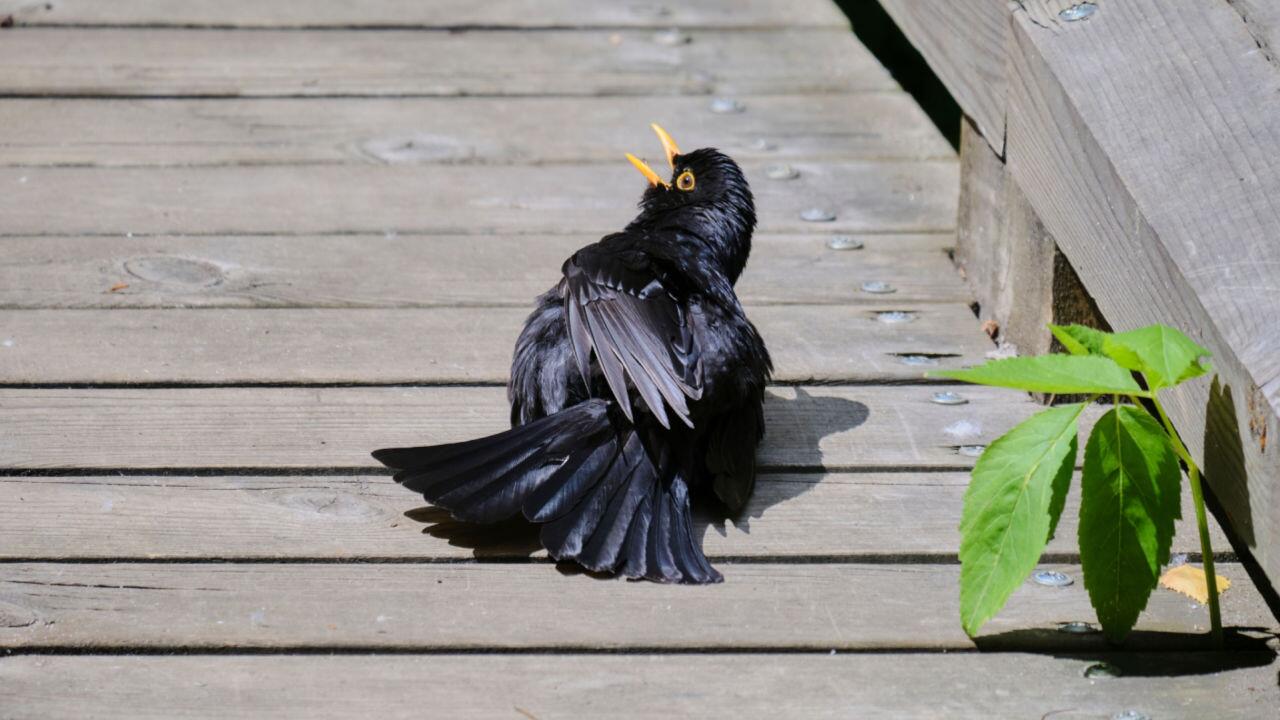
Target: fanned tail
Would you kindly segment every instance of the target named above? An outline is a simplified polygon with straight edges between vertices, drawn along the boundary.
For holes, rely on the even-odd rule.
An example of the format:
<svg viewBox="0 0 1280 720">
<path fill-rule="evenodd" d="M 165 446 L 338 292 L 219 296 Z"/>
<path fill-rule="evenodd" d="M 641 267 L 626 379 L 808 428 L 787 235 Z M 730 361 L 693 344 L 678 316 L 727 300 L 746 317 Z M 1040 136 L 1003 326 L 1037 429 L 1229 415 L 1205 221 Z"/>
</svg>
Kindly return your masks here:
<svg viewBox="0 0 1280 720">
<path fill-rule="evenodd" d="M 493 523 L 519 515 L 541 525 L 541 542 L 555 559 L 575 561 L 588 569 L 663 582 L 710 583 L 723 579 L 706 558 L 694 536 L 687 485 L 680 473 L 656 468 L 635 429 L 608 400 L 594 399 L 499 434 L 455 444 L 378 450 L 372 456 L 396 472 L 393 479 L 465 522 Z"/>
</svg>

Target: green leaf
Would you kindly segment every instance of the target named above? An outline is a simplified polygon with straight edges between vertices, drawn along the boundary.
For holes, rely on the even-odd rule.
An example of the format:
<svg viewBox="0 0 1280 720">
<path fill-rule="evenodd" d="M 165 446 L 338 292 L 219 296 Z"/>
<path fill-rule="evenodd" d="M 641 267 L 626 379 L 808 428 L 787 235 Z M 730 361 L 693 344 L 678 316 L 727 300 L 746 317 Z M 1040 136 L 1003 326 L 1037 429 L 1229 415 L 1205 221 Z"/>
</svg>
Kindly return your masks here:
<svg viewBox="0 0 1280 720">
<path fill-rule="evenodd" d="M 944 377 L 972 383 L 1005 387 L 1037 392 L 1060 394 L 1144 394 L 1129 372 L 1108 358 L 1093 356 L 1078 356 L 1055 354 L 1032 357 L 1017 357 L 991 361 L 983 365 L 966 369 L 930 373 L 930 377 Z"/>
<path fill-rule="evenodd" d="M 1074 324 L 1067 326 L 1048 325 L 1051 332 L 1072 355 L 1103 355 L 1103 344 L 1109 333 L 1082 325 Z"/>
<path fill-rule="evenodd" d="M 1174 386 L 1183 381 L 1206 373 L 1209 369 L 1208 363 L 1201 363 L 1200 358 L 1210 355 L 1209 351 L 1195 343 L 1178 330 L 1164 325 L 1153 325 L 1135 330 L 1112 335 L 1106 338 L 1103 351 L 1123 366 L 1143 373 L 1153 391 L 1159 388 Z"/>
<path fill-rule="evenodd" d="M 1083 471 L 1079 534 L 1080 551 L 1085 586 L 1107 638 L 1118 643 L 1132 628 L 1157 583 L 1161 566 L 1168 562 L 1175 521 L 1180 517 L 1180 469 L 1169 439 L 1157 421 L 1142 409 L 1132 406 L 1118 406 L 1102 416 L 1087 441 Z"/>
<path fill-rule="evenodd" d="M 1077 420 L 1085 405 L 1081 403 L 1047 410 L 1029 418 L 992 443 L 977 461 L 965 496 L 961 524 L 962 539 L 960 549 L 960 603 L 962 626 L 971 637 L 1003 607 L 1008 598 L 1034 568 L 1056 526 L 1064 504 L 1077 453 Z"/>
</svg>

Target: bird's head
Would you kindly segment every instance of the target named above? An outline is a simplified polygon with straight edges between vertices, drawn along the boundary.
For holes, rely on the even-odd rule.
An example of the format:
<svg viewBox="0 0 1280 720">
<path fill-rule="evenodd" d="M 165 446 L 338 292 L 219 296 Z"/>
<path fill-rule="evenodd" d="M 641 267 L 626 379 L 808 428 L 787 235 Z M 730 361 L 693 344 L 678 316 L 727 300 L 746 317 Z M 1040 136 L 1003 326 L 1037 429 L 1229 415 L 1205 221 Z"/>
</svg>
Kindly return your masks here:
<svg viewBox="0 0 1280 720">
<path fill-rule="evenodd" d="M 666 180 L 639 158 L 629 153 L 625 156 L 650 182 L 640 201 L 640 214 L 632 224 L 658 228 L 676 228 L 699 239 L 724 263 L 724 270 L 735 281 L 746 262 L 756 218 L 752 193 L 741 169 L 730 157 L 711 147 L 682 153 L 672 137 L 656 123 L 652 127 L 661 142 L 672 175 Z"/>
</svg>

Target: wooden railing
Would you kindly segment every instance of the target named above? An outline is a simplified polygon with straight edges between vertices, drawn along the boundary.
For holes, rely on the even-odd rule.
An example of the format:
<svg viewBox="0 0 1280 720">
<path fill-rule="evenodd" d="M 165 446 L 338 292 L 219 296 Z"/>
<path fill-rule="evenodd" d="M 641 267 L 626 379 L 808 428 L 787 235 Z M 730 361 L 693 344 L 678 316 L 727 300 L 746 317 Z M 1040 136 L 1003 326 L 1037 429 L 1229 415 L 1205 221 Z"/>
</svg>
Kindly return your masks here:
<svg viewBox="0 0 1280 720">
<path fill-rule="evenodd" d="M 962 150 L 964 183 L 957 257 L 979 297 L 984 316 L 999 325 L 1002 338 L 1029 354 L 1048 349 L 1047 322 L 1080 320 L 1093 310 L 1075 289 L 1076 275 L 1106 321 L 1119 330 L 1160 322 L 1181 328 L 1213 351 L 1216 374 L 1170 392 L 1170 411 L 1186 443 L 1204 460 L 1210 485 L 1236 538 L 1251 552 L 1274 586 L 1280 582 L 1280 208 L 1280 5 L 1262 0 L 1102 0 L 1082 4 L 1060 0 L 954 0 L 945 3 L 881 0 L 886 9 L 948 87 L 968 116 Z"/>
</svg>

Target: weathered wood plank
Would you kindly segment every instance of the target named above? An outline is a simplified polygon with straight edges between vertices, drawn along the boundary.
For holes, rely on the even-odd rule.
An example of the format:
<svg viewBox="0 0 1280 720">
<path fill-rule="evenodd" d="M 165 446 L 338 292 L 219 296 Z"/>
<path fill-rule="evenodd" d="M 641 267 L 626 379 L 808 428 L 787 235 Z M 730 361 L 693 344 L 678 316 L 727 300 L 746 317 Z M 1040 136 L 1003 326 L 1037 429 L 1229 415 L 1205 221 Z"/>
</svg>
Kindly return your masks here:
<svg viewBox="0 0 1280 720">
<path fill-rule="evenodd" d="M 545 557 L 530 526 L 477 527 L 451 522 L 444 513 L 423 508 L 420 499 L 384 476 L 127 476 L 0 476 L 0 507 L 7 508 L 0 529 L 0 561 L 73 559 L 154 560 L 260 559 L 403 560 Z M 695 530 L 712 558 L 821 558 L 955 561 L 959 540 L 958 527 L 967 472 L 901 472 L 897 473 L 763 474 L 742 517 L 724 522 L 701 516 Z M 1079 502 L 1077 481 L 1068 497 L 1060 525 L 1046 552 L 1057 561 L 1078 561 L 1076 530 Z M 1200 554 L 1189 498 L 1185 493 L 1173 553 Z M 1215 553 L 1229 553 L 1229 546 L 1215 522 L 1211 524 Z"/>
<path fill-rule="evenodd" d="M 612 165 L 509 166 L 285 166 L 174 168 L 0 168 L 0 212 L 6 220 L 2 232 L 9 235 L 98 234 L 239 234 L 284 231 L 292 234 L 411 232 L 494 234 L 504 232 L 551 233 L 616 231 L 632 219 L 645 181 L 624 159 Z M 954 227 L 957 189 L 957 163 L 953 161 L 794 163 L 801 176 L 792 180 L 769 180 L 761 163 L 744 166 L 756 197 L 762 232 L 857 231 L 946 231 Z M 801 221 L 800 212 L 817 205 L 837 214 L 834 222 L 816 223 Z"/>
<path fill-rule="evenodd" d="M 1044 22 L 1023 12 L 1013 14 L 1015 50 L 1009 131 L 1009 168 L 1112 325 L 1120 330 L 1160 322 L 1181 328 L 1210 350 L 1223 389 L 1216 391 L 1209 376 L 1168 393 L 1167 407 L 1195 455 L 1205 454 L 1209 482 L 1235 528 L 1273 580 L 1280 578 L 1280 454 L 1266 444 L 1280 435 L 1280 295 L 1276 281 L 1280 254 L 1274 231 L 1280 224 L 1280 171 L 1265 158 L 1280 157 L 1280 70 L 1264 56 L 1240 15 L 1226 3 L 1134 1 L 1105 6 L 1085 23 Z M 1038 1 L 1026 7 L 1055 18 L 1056 5 Z"/>
<path fill-rule="evenodd" d="M 66 308 L 257 307 L 357 307 L 530 306 L 531 300 L 558 281 L 561 262 L 576 250 L 599 239 L 597 235 L 379 235 L 291 236 L 0 237 L 0 309 Z M 917 235 L 858 235 L 866 247 L 858 251 L 832 251 L 824 235 L 755 235 L 749 267 L 736 287 L 746 305 L 839 303 L 877 306 L 940 302 L 970 302 L 971 295 L 945 257 L 954 237 L 948 233 Z M 898 290 L 890 297 L 860 292 L 866 281 L 886 281 Z"/>
<path fill-rule="evenodd" d="M 7 563 L 0 585 L 6 622 L 0 625 L 0 648 L 291 648 L 434 649 L 597 648 L 731 649 L 781 648 L 819 650 L 912 649 L 968 649 L 974 646 L 958 623 L 958 565 L 766 564 L 722 565 L 724 584 L 698 587 L 593 579 L 542 564 L 339 564 Z M 984 627 L 978 643 L 1008 649 L 1102 649 L 1102 635 L 1075 635 L 1054 631 L 1061 621 L 1094 619 L 1083 584 L 1048 588 L 1028 581 L 1014 593 L 1005 609 Z M 1158 590 L 1152 597 L 1128 646 L 1205 648 L 1207 609 L 1170 590 Z M 1223 596 L 1224 625 L 1269 628 L 1275 622 L 1250 584 L 1242 582 Z M 1241 566 L 1224 562 L 1222 573 L 1243 578 Z M 1079 578 L 1079 566 L 1048 566 Z"/>
<path fill-rule="evenodd" d="M 963 121 L 961 140 L 961 185 L 954 260 L 977 299 L 980 318 L 986 323 L 994 323 L 998 343 L 1023 355 L 1038 355 L 1050 352 L 1056 343 L 1047 326 L 1052 323 L 1060 325 L 1081 324 L 1102 329 L 1108 329 L 1072 267 L 1060 251 L 1006 167 L 967 119 Z"/>
<path fill-rule="evenodd" d="M 643 132 L 648 115 L 636 115 L 640 106 L 649 107 L 688 148 L 713 145 L 741 160 L 921 159 L 954 158 L 954 152 L 908 95 L 876 93 L 758 96 L 743 97 L 744 113 L 715 114 L 708 111 L 709 97 L 597 98 L 414 98 L 94 100 L 10 99 L 0 105 L 0 124 L 6 128 L 0 164 L 13 165 L 84 165 L 107 166 L 352 162 L 428 164 L 617 161 L 623 152 L 649 151 L 654 139 Z"/>
<path fill-rule="evenodd" d="M 0 311 L 0 383 L 206 383 L 504 383 L 508 380 L 512 350 L 529 308 L 473 308 L 300 310 L 52 310 Z M 908 305 L 890 301 L 880 306 L 767 306 L 751 308 L 749 313 L 770 348 L 779 382 L 824 382 L 919 380 L 921 368 L 902 363 L 907 355 L 939 355 L 939 367 L 954 368 L 980 363 L 992 345 L 979 330 L 969 309 L 962 304 Z M 884 311 L 906 312 L 909 322 L 883 322 Z"/>
<path fill-rule="evenodd" d="M 21 656 L 0 659 L 0 700 L 14 719 L 62 717 L 191 719 L 245 716 L 318 720 L 359 716 L 417 720 L 427 708 L 443 717 L 507 719 L 524 715 L 539 718 L 613 717 L 638 720 L 731 715 L 736 718 L 945 717 L 955 720 L 1039 717 L 1064 707 L 1077 717 L 1109 717 L 1134 708 L 1156 718 L 1265 717 L 1278 703 L 1273 656 L 1265 653 L 1108 653 L 1083 656 L 1028 654 L 850 654 L 834 656 L 761 654 L 555 655 L 308 656 L 283 658 L 260 656 L 101 657 Z M 1086 668 L 1100 660 L 1138 676 L 1090 682 L 1081 678 Z"/>
<path fill-rule="evenodd" d="M 432 387 L 319 388 L 222 388 L 124 390 L 0 389 L 0 464 L 11 469 L 72 468 L 272 468 L 377 467 L 368 451 L 380 447 L 461 441 L 507 428 L 508 408 L 503 388 Z M 1019 392 L 977 387 L 960 389 L 969 404 L 945 407 L 931 402 L 935 386 L 775 387 L 766 396 L 765 410 L 768 433 L 759 456 L 763 467 L 832 468 L 970 468 L 974 458 L 957 453 L 957 447 L 987 443 L 1041 408 Z"/>
<path fill-rule="evenodd" d="M 565 27 L 732 28 L 813 27 L 848 28 L 848 21 L 829 0 L 702 0 L 674 3 L 613 3 L 590 0 L 541 0 L 534 8 L 521 0 L 491 0 L 480 3 L 463 0 L 365 0 L 356 4 L 340 0 L 313 0 L 304 3 L 225 0 L 215 3 L 193 3 L 180 0 L 120 0 L 107 4 L 90 0 L 60 0 L 56 3 L 27 0 L 0 0 L 0 15 L 12 15 L 17 26 L 77 26 L 90 25 L 163 27 L 310 28 L 330 27 L 407 28 L 561 28 Z"/>
<path fill-rule="evenodd" d="M 664 44 L 649 31 L 444 32 L 331 30 L 320 32 L 81 28 L 75 29 L 11 30 L 0 45 L 0 92 L 16 95 L 167 96 L 500 95 L 588 95 L 801 93 L 896 89 L 898 85 L 848 30 L 693 31 L 690 43 Z"/>
<path fill-rule="evenodd" d="M 923 3 L 912 0 L 882 0 L 881 4 L 928 63 L 967 115 L 971 117 L 996 154 L 1003 156 L 1004 148 L 1007 79 L 1006 56 L 1008 3 L 1004 0 L 965 0 L 940 3 Z"/>
</svg>

